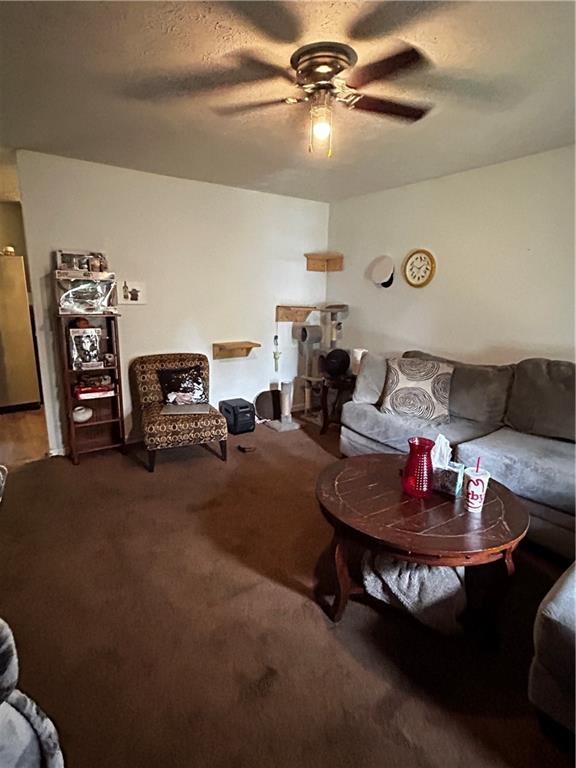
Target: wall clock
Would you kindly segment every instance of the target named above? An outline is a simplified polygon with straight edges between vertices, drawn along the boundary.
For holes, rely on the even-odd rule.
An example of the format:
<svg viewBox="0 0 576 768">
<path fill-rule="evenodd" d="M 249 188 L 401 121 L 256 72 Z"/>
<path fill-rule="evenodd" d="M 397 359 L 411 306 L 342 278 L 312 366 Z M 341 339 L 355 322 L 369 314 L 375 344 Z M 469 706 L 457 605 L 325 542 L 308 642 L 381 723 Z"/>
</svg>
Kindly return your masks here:
<svg viewBox="0 0 576 768">
<path fill-rule="evenodd" d="M 436 267 L 436 262 L 434 256 L 429 251 L 422 249 L 418 249 L 409 253 L 404 262 L 403 269 L 404 276 L 409 285 L 413 287 L 423 287 L 429 284 L 435 275 Z"/>
</svg>

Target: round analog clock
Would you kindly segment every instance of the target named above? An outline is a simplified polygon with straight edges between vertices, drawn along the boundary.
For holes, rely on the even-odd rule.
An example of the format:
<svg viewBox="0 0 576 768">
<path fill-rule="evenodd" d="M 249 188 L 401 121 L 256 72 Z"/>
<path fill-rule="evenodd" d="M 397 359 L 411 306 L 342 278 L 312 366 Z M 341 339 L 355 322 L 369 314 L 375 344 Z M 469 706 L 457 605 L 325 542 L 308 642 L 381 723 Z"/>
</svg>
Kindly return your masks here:
<svg viewBox="0 0 576 768">
<path fill-rule="evenodd" d="M 409 285 L 413 287 L 423 287 L 429 284 L 434 276 L 436 268 L 436 262 L 434 257 L 429 251 L 422 249 L 418 249 L 409 253 L 405 260 L 403 267 L 404 276 Z"/>
</svg>

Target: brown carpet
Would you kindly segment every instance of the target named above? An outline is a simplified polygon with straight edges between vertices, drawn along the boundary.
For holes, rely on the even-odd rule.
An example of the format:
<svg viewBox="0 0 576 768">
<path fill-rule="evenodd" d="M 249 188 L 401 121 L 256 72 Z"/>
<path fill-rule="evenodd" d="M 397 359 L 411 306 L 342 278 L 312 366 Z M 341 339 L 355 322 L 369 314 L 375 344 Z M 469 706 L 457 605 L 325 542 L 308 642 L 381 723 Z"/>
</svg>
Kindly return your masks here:
<svg viewBox="0 0 576 768">
<path fill-rule="evenodd" d="M 57 722 L 69 768 L 318 768 L 476 768 L 569 766 L 570 759 L 544 734 L 525 696 L 533 619 L 538 602 L 551 584 L 555 569 L 533 555 L 523 557 L 505 603 L 500 650 L 491 651 L 466 638 L 444 639 L 397 612 L 354 602 L 339 626 L 333 626 L 309 597 L 317 558 L 330 540 L 330 529 L 318 512 L 314 496 L 315 477 L 334 457 L 303 432 L 280 435 L 260 426 L 255 435 L 232 438 L 227 466 L 201 448 L 160 455 L 154 476 L 144 471 L 138 451 L 87 456 L 77 468 L 65 459 L 44 460 L 12 472 L 0 513 L 0 613 L 14 629 L 21 661 L 20 687 L 34 697 Z M 257 445 L 256 453 L 239 454 L 237 444 Z M 335 446 L 335 430 L 325 444 Z"/>
</svg>

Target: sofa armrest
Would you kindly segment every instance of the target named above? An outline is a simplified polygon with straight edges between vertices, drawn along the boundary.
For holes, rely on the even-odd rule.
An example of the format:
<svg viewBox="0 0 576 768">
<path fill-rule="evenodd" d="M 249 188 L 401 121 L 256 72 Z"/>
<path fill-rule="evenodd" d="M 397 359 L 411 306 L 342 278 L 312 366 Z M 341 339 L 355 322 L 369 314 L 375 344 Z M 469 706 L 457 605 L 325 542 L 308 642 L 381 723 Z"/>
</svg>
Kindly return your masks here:
<svg viewBox="0 0 576 768">
<path fill-rule="evenodd" d="M 379 406 L 382 401 L 387 369 L 387 361 L 383 356 L 377 355 L 367 352 L 362 358 L 359 372 L 357 377 L 355 389 L 353 395 L 353 402 L 374 404 Z"/>
</svg>

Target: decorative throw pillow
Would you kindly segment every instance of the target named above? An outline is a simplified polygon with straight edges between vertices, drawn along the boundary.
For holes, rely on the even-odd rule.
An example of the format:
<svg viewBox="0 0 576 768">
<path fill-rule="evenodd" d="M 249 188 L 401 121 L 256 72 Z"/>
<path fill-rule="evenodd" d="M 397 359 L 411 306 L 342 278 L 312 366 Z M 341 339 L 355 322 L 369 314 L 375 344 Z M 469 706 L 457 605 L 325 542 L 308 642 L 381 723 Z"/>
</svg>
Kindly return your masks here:
<svg viewBox="0 0 576 768">
<path fill-rule="evenodd" d="M 400 416 L 415 417 L 430 420 L 448 416 L 449 395 L 453 369 L 451 364 L 426 359 L 412 358 L 388 359 L 388 362 L 382 412 L 395 414 Z"/>
<path fill-rule="evenodd" d="M 208 394 L 205 390 L 202 375 L 202 370 L 200 366 L 192 366 L 190 367 L 171 369 L 163 369 L 158 371 L 158 375 L 165 403 L 170 404 L 183 405 L 203 403 L 208 403 Z"/>
</svg>

